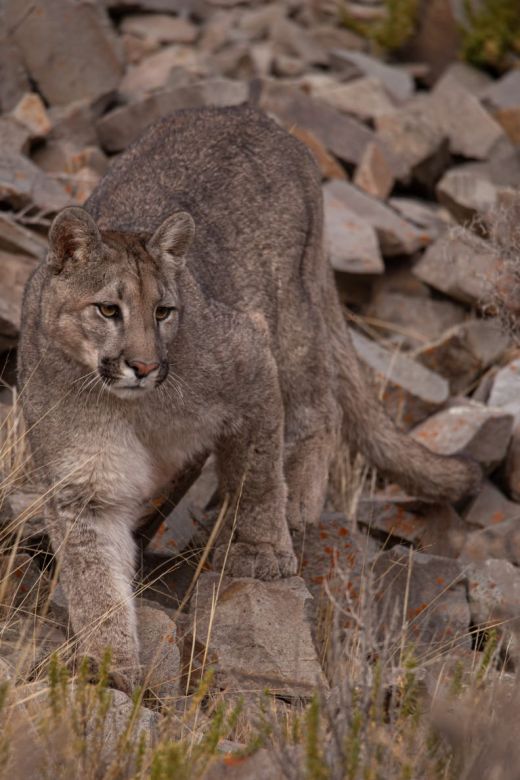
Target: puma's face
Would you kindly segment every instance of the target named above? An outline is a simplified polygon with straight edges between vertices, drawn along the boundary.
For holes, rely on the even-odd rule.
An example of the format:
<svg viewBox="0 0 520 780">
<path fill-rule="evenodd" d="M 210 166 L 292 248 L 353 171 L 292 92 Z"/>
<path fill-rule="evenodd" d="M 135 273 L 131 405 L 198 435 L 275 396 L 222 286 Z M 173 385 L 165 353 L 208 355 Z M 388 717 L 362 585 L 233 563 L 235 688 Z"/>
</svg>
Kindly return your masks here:
<svg viewBox="0 0 520 780">
<path fill-rule="evenodd" d="M 47 325 L 54 339 L 68 355 L 84 368 L 79 385 L 87 390 L 101 387 L 124 399 L 137 398 L 161 384 L 167 376 L 169 348 L 178 330 L 181 306 L 176 281 L 182 260 L 193 235 L 193 223 L 188 214 L 178 213 L 169 218 L 148 241 L 126 234 L 100 233 L 90 216 L 82 209 L 65 209 L 56 219 L 51 229 L 49 262 L 52 272 L 48 305 Z"/>
</svg>

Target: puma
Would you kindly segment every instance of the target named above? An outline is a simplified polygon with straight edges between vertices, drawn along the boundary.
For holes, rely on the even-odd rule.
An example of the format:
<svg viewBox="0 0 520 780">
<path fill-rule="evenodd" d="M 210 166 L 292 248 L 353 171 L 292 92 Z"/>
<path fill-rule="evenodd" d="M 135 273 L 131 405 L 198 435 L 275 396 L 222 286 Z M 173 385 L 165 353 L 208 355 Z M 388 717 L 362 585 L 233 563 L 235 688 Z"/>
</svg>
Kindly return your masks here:
<svg viewBox="0 0 520 780">
<path fill-rule="evenodd" d="M 216 546 L 214 561 L 232 575 L 268 579 L 293 575 L 298 570 L 289 532 L 320 516 L 331 462 L 341 436 L 384 474 L 421 496 L 454 501 L 478 487 L 480 469 L 468 459 L 435 455 L 396 429 L 367 385 L 353 350 L 323 244 L 323 215 L 319 172 L 306 148 L 258 110 L 246 105 L 231 108 L 186 110 L 159 122 L 117 159 L 83 208 L 68 208 L 56 216 L 50 231 L 48 256 L 31 277 L 25 292 L 19 362 L 21 397 L 34 460 L 49 490 L 48 530 L 59 565 L 73 628 L 82 652 L 95 660 L 110 645 L 119 686 L 129 690 L 139 679 L 139 655 L 132 592 L 135 553 L 132 533 L 149 499 L 196 455 L 205 450 L 215 452 L 221 493 L 232 496 L 233 538 Z"/>
</svg>

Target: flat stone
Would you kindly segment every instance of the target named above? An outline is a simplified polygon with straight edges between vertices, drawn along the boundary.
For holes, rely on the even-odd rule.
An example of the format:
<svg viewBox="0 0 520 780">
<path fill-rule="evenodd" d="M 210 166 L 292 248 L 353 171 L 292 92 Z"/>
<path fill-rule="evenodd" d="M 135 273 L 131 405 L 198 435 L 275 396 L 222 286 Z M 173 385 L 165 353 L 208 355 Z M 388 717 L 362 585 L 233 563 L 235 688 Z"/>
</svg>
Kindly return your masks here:
<svg viewBox="0 0 520 780">
<path fill-rule="evenodd" d="M 24 94 L 11 111 L 11 116 L 22 125 L 28 129 L 32 138 L 41 138 L 47 136 L 53 128 L 44 104 L 40 96 L 36 93 L 29 92 Z"/>
<path fill-rule="evenodd" d="M 306 615 L 306 604 L 310 595 L 302 579 L 296 577 L 270 582 L 247 579 L 223 579 L 219 587 L 220 574 L 205 573 L 199 578 L 197 590 L 192 600 L 190 613 L 196 626 L 197 638 L 206 643 L 216 658 L 216 670 L 215 684 L 230 689 L 238 687 L 239 691 L 268 689 L 277 695 L 286 698 L 310 697 L 318 685 L 326 685 L 313 643 Z"/>
<path fill-rule="evenodd" d="M 499 79 L 491 83 L 490 85 L 480 92 L 480 97 L 484 104 L 489 107 L 492 111 L 502 109 L 508 109 L 520 106 L 520 70 L 516 69 L 512 69 Z"/>
<path fill-rule="evenodd" d="M 465 567 L 465 571 L 468 584 L 468 596 L 472 625 L 481 630 L 494 628 L 503 642 L 508 655 L 513 658 L 515 662 L 519 661 L 520 645 L 518 635 L 518 628 L 520 616 L 520 570 L 509 561 L 494 559 L 489 559 L 478 563 L 472 563 Z"/>
<path fill-rule="evenodd" d="M 462 61 L 452 62 L 444 71 L 441 80 L 437 82 L 437 85 L 448 78 L 457 81 L 466 91 L 475 96 L 480 97 L 495 81 L 485 72 Z"/>
<path fill-rule="evenodd" d="M 333 61 L 336 65 L 346 65 L 355 66 L 363 74 L 368 77 L 375 77 L 382 83 L 387 91 L 397 102 L 402 103 L 410 99 L 414 92 L 414 85 L 412 77 L 404 68 L 388 65 L 380 60 L 360 52 L 337 49 L 332 51 Z"/>
<path fill-rule="evenodd" d="M 243 747 L 236 756 L 232 754 L 224 757 L 214 757 L 204 774 L 201 780 L 253 780 L 285 780 L 286 776 L 281 762 L 275 752 L 267 748 L 262 748 L 251 754 L 245 753 Z M 291 756 L 293 746 L 289 745 L 285 749 L 291 758 L 291 766 L 297 767 L 296 758 Z"/>
<path fill-rule="evenodd" d="M 429 652 L 436 646 L 445 650 L 450 643 L 457 647 L 471 647 L 470 624 L 470 613 L 466 598 L 466 584 L 461 565 L 453 559 L 413 552 L 405 547 L 397 546 L 379 555 L 374 562 L 373 570 L 377 587 L 376 604 L 384 626 L 392 621 L 394 625 L 404 626 L 407 643 L 413 643 L 415 647 L 427 647 Z"/>
<path fill-rule="evenodd" d="M 123 33 L 129 33 L 143 38 L 147 38 L 156 43 L 166 44 L 171 43 L 195 43 L 199 33 L 199 28 L 189 20 L 164 14 L 132 14 L 124 18 L 120 28 Z"/>
<path fill-rule="evenodd" d="M 110 152 L 122 151 L 139 136 L 149 124 L 174 111 L 183 108 L 201 107 L 207 105 L 223 106 L 241 104 L 247 97 L 247 85 L 240 82 L 226 79 L 217 79 L 194 83 L 189 87 L 163 91 L 142 98 L 132 103 L 115 109 L 104 116 L 98 121 L 97 126 L 100 141 L 103 148 Z"/>
<path fill-rule="evenodd" d="M 511 436 L 513 423 L 513 416 L 499 409 L 488 407 L 473 401 L 462 406 L 455 406 L 438 412 L 415 428 L 412 432 L 412 437 L 434 452 L 444 455 L 466 454 L 472 457 L 485 469 L 491 471 L 504 459 Z"/>
<path fill-rule="evenodd" d="M 426 97 L 417 97 L 400 111 L 377 117 L 375 123 L 378 138 L 382 141 L 393 157 L 393 166 L 396 177 L 404 183 L 409 183 L 412 178 L 429 187 L 435 184 L 450 162 L 449 143 L 445 132 L 429 117 L 430 105 Z"/>
<path fill-rule="evenodd" d="M 19 332 L 21 317 L 21 307 L 24 287 L 30 275 L 38 263 L 36 259 L 27 255 L 0 250 L 0 343 L 4 349 L 14 346 Z"/>
<path fill-rule="evenodd" d="M 33 161 L 43 170 L 48 173 L 76 173 L 86 167 L 101 175 L 107 171 L 109 163 L 108 158 L 99 147 L 95 146 L 78 147 L 75 143 L 57 139 L 47 143 L 35 151 L 32 156 Z"/>
<path fill-rule="evenodd" d="M 405 355 L 388 350 L 357 332 L 351 331 L 354 346 L 359 357 L 372 370 L 379 385 L 383 387 L 383 401 L 386 409 L 392 418 L 399 421 L 407 428 L 411 427 L 440 407 L 448 400 L 449 390 L 447 381 Z"/>
<path fill-rule="evenodd" d="M 7 0 L 5 7 L 6 25 L 22 53 L 25 65 L 31 77 L 48 103 L 61 105 L 82 98 L 95 99 L 116 89 L 123 72 L 121 53 L 106 10 L 102 5 L 82 0 Z"/>
<path fill-rule="evenodd" d="M 179 694 L 180 674 L 180 653 L 177 641 L 176 625 L 165 612 L 158 608 L 140 605 L 136 607 L 140 656 L 140 661 L 143 668 L 144 686 L 165 706 L 173 707 Z"/>
<path fill-rule="evenodd" d="M 7 252 L 22 253 L 41 260 L 47 249 L 47 241 L 40 234 L 26 228 L 20 224 L 7 212 L 0 212 L 0 249 Z"/>
<path fill-rule="evenodd" d="M 457 221 L 463 224 L 471 221 L 475 216 L 484 215 L 492 210 L 495 206 L 502 187 L 493 181 L 492 172 L 486 164 L 476 163 L 469 163 L 452 168 L 446 172 L 437 184 L 436 191 L 439 202 L 453 215 Z"/>
<path fill-rule="evenodd" d="M 489 294 L 496 271 L 496 258 L 491 251 L 487 252 L 472 246 L 461 237 L 445 235 L 429 246 L 423 256 L 414 267 L 414 274 L 423 282 L 457 300 L 474 305 L 482 304 Z"/>
<path fill-rule="evenodd" d="M 2 34 L 0 37 L 0 112 L 7 112 L 11 110 L 23 96 L 26 92 L 30 91 L 31 87 L 27 73 L 26 73 L 21 52 L 9 35 Z M 5 28 L 4 20 L 2 19 L 0 23 L 1 28 Z"/>
<path fill-rule="evenodd" d="M 513 414 L 517 420 L 520 414 L 520 358 L 515 358 L 497 372 L 493 383 L 488 401 L 488 405 L 500 408 Z"/>
<path fill-rule="evenodd" d="M 88 99 L 82 99 L 63 106 L 54 106 L 49 109 L 49 115 L 52 125 L 52 129 L 47 140 L 47 144 L 52 141 L 59 141 L 66 142 L 80 148 L 98 144 L 98 138 L 95 123 L 101 110 L 100 106 L 93 106 Z"/>
<path fill-rule="evenodd" d="M 503 136 L 503 129 L 483 107 L 477 97 L 461 83 L 459 79 L 449 72 L 438 81 L 431 95 L 431 106 L 435 120 L 449 139 L 451 153 L 473 159 L 486 160 L 490 155 L 493 148 Z"/>
<path fill-rule="evenodd" d="M 259 104 L 262 109 L 276 116 L 288 129 L 295 125 L 310 131 L 331 152 L 343 161 L 356 164 L 360 162 L 362 155 L 367 144 L 375 139 L 375 134 L 361 123 L 333 108 L 323 101 L 310 97 L 300 90 L 272 80 L 262 82 L 262 87 Z"/>
<path fill-rule="evenodd" d="M 385 291 L 375 295 L 366 313 L 379 320 L 378 326 L 388 322 L 389 326 L 388 330 L 404 337 L 404 343 L 408 346 L 414 347 L 421 346 L 437 338 L 453 325 L 460 322 L 464 319 L 465 313 L 462 307 L 452 302 L 432 299 Z M 444 372 L 438 370 L 438 366 L 421 361 L 423 365 L 441 375 L 446 376 Z M 398 326 L 392 329 L 391 325 Z"/>
<path fill-rule="evenodd" d="M 436 203 L 415 198 L 399 196 L 393 196 L 388 201 L 388 205 L 400 214 L 404 219 L 418 227 L 430 237 L 431 242 L 437 239 L 446 228 L 448 217 L 447 213 L 442 209 Z"/>
<path fill-rule="evenodd" d="M 520 520 L 515 516 L 469 534 L 460 555 L 460 560 L 464 562 L 483 562 L 490 558 L 506 560 L 518 567 L 520 563 Z"/>
<path fill-rule="evenodd" d="M 324 193 L 329 193 L 374 228 L 377 234 L 383 256 L 389 256 L 411 254 L 427 245 L 429 238 L 413 225 L 409 223 L 382 202 L 368 195 L 349 183 L 340 181 L 326 183 Z"/>
<path fill-rule="evenodd" d="M 451 392 L 455 394 L 461 393 L 471 385 L 485 370 L 499 359 L 509 345 L 509 337 L 497 323 L 491 320 L 471 320 L 452 327 L 433 343 L 421 348 L 415 355 L 416 359 L 424 365 L 449 380 Z"/>
<path fill-rule="evenodd" d="M 465 521 L 472 526 L 476 526 L 480 528 L 485 528 L 492 527 L 506 520 L 513 519 L 520 521 L 520 504 L 510 501 L 491 481 L 486 480 L 479 493 L 470 504 L 464 516 Z"/>
<path fill-rule="evenodd" d="M 129 67 L 119 85 L 118 92 L 126 101 L 134 101 L 140 99 L 149 93 L 188 86 L 205 74 L 205 69 L 201 67 L 199 59 L 193 48 L 185 46 L 172 45 L 164 48 L 143 58 L 137 65 Z"/>
<path fill-rule="evenodd" d="M 299 60 L 306 66 L 318 65 L 327 66 L 329 62 L 329 57 L 326 49 L 313 38 L 313 37 L 306 29 L 287 18 L 280 18 L 270 24 L 270 39 L 276 51 L 280 53 L 295 57 Z"/>
<path fill-rule="evenodd" d="M 380 199 L 385 200 L 393 189 L 395 181 L 391 162 L 381 146 L 371 142 L 366 146 L 354 176 L 354 184 L 360 189 L 372 196 Z"/>
<path fill-rule="evenodd" d="M 392 500 L 376 497 L 360 500 L 358 507 L 357 521 L 388 546 L 388 539 L 394 539 L 411 544 L 422 552 L 452 558 L 458 557 L 466 539 L 467 529 L 463 521 L 453 508 L 446 504 L 435 505 L 427 504 L 416 505 L 414 501 Z"/>
<path fill-rule="evenodd" d="M 520 104 L 513 108 L 508 108 L 497 110 L 494 115 L 496 120 L 500 125 L 512 143 L 520 147 Z"/>
<path fill-rule="evenodd" d="M 364 121 L 373 120 L 379 116 L 390 114 L 397 110 L 396 106 L 385 89 L 381 81 L 374 77 L 365 77 L 342 83 L 333 78 L 312 90 L 312 95 L 336 109 L 345 113 L 354 115 Z"/>
<path fill-rule="evenodd" d="M 520 424 L 517 414 L 511 440 L 504 465 L 504 478 L 508 492 L 515 501 L 520 501 Z"/>
<path fill-rule="evenodd" d="M 0 199 L 8 202 L 16 209 L 31 204 L 46 212 L 57 212 L 71 203 L 70 199 L 64 188 L 43 172 L 23 155 L 11 153 L 0 150 Z"/>
<path fill-rule="evenodd" d="M 335 270 L 356 274 L 379 274 L 384 272 L 384 266 L 376 233 L 373 227 L 351 210 L 328 190 L 324 190 L 324 206 L 325 244 L 332 266 Z"/>
<path fill-rule="evenodd" d="M 319 140 L 309 131 L 299 127 L 295 127 L 290 130 L 291 134 L 295 136 L 306 145 L 311 152 L 324 178 L 347 180 L 348 176 L 345 170 L 337 160 L 327 150 Z"/>
<path fill-rule="evenodd" d="M 0 137 L 2 141 L 2 146 L 0 152 L 17 154 L 22 153 L 28 153 L 30 149 L 30 133 L 28 129 L 13 118 L 9 116 L 0 116 Z"/>
</svg>

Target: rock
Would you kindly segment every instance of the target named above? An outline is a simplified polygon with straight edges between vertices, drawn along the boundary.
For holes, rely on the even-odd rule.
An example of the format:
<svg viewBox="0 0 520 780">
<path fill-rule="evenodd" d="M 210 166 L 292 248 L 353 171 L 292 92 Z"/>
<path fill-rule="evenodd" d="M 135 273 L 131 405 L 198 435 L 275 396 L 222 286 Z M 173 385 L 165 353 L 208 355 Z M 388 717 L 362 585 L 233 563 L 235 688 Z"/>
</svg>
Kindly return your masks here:
<svg viewBox="0 0 520 780">
<path fill-rule="evenodd" d="M 437 185 L 436 191 L 439 202 L 462 224 L 469 222 L 476 216 L 486 214 L 494 208 L 502 188 L 493 182 L 491 170 L 486 164 L 474 163 L 469 163 L 452 168 L 446 172 Z"/>
<path fill-rule="evenodd" d="M 111 28 L 109 17 L 101 4 L 84 1 L 64 0 L 7 0 L 5 7 L 6 23 L 15 42 L 21 50 L 26 69 L 48 103 L 62 105 L 81 98 L 96 99 L 113 91 L 117 86 L 123 71 L 122 62 L 116 39 Z"/>
<path fill-rule="evenodd" d="M 137 745 L 141 740 L 145 746 L 153 742 L 159 726 L 157 713 L 144 707 L 136 707 L 133 701 L 124 693 L 118 690 L 111 690 L 109 693 L 110 701 L 105 718 L 102 722 L 103 731 L 100 748 L 102 760 L 112 761 L 116 752 L 120 748 L 122 736 Z M 87 745 L 89 738 L 94 739 L 98 730 L 99 714 L 96 718 L 95 704 L 86 729 Z M 95 694 L 95 688 L 91 693 Z"/>
<path fill-rule="evenodd" d="M 365 76 L 377 78 L 384 86 L 393 99 L 399 103 L 403 103 L 410 99 L 414 92 L 413 79 L 405 69 L 399 67 L 388 65 L 377 59 L 360 52 L 335 49 L 331 52 L 333 64 L 341 68 L 345 65 L 354 67 Z"/>
<path fill-rule="evenodd" d="M 121 151 L 140 135 L 149 124 L 178 109 L 211 105 L 223 106 L 241 104 L 247 97 L 247 85 L 240 82 L 226 79 L 218 79 L 194 83 L 190 87 L 168 90 L 154 94 L 113 110 L 100 119 L 97 124 L 100 142 L 103 148 L 110 152 Z"/>
<path fill-rule="evenodd" d="M 210 650 L 217 658 L 215 683 L 222 687 L 256 691 L 268 688 L 279 697 L 288 698 L 310 697 L 318 684 L 327 687 L 311 637 L 310 627 L 306 617 L 306 603 L 310 596 L 302 580 L 296 577 L 270 582 L 247 579 L 223 579 L 219 587 L 220 574 L 206 573 L 200 577 L 190 610 L 199 640 L 207 643 Z"/>
<path fill-rule="evenodd" d="M 476 526 L 480 528 L 485 528 L 492 527 L 506 520 L 513 518 L 520 520 L 520 505 L 511 501 L 490 481 L 486 480 L 483 485 L 481 490 L 468 507 L 464 517 L 465 521 L 472 526 Z"/>
<path fill-rule="evenodd" d="M 389 150 L 393 157 L 393 166 L 396 177 L 406 184 L 413 178 L 425 186 L 432 187 L 449 164 L 448 140 L 443 130 L 435 123 L 431 121 L 428 98 L 418 97 L 398 112 L 377 117 L 375 123 L 378 137 Z"/>
<path fill-rule="evenodd" d="M 503 474 L 507 489 L 512 498 L 516 501 L 520 501 L 520 424 L 517 417 L 513 431 L 511 440 L 504 465 Z"/>
<path fill-rule="evenodd" d="M 413 296 L 390 292 L 385 292 L 375 295 L 366 313 L 379 320 L 379 325 L 387 324 L 398 326 L 395 330 L 399 335 L 404 337 L 404 343 L 408 346 L 416 347 L 439 337 L 447 328 L 464 320 L 465 312 L 461 307 L 452 302 Z M 441 375 L 446 376 L 437 366 L 421 360 L 422 364 Z M 392 332 L 392 326 L 387 329 Z"/>
<path fill-rule="evenodd" d="M 87 168 L 100 175 L 104 174 L 108 168 L 109 162 L 107 157 L 98 146 L 88 146 L 81 148 L 72 143 L 60 139 L 47 143 L 33 153 L 33 160 L 42 170 L 52 173 L 78 173 L 83 169 Z"/>
<path fill-rule="evenodd" d="M 190 44 L 195 42 L 199 32 L 198 27 L 185 18 L 172 16 L 164 14 L 134 14 L 124 17 L 120 31 L 151 40 L 152 42 L 161 44 L 176 43 Z"/>
<path fill-rule="evenodd" d="M 490 558 L 503 559 L 508 561 L 516 566 L 520 566 L 520 524 L 518 516 L 501 521 L 501 522 L 469 534 L 460 555 L 460 560 L 464 562 L 474 561 L 482 562 Z"/>
<path fill-rule="evenodd" d="M 404 355 L 386 349 L 355 331 L 351 333 L 354 346 L 359 357 L 375 374 L 376 379 L 383 388 L 383 399 L 385 407 L 390 416 L 399 421 L 407 428 L 422 420 L 445 403 L 448 399 L 448 384 L 445 380 Z"/>
<path fill-rule="evenodd" d="M 497 407 L 514 415 L 517 420 L 520 416 L 520 358 L 516 358 L 499 370 L 496 375 L 493 383 L 488 401 L 489 406 Z"/>
<path fill-rule="evenodd" d="M 474 159 L 485 160 L 489 157 L 493 148 L 503 136 L 503 131 L 500 126 L 483 107 L 477 98 L 452 74 L 448 73 L 437 83 L 431 95 L 431 107 L 434 120 L 449 139 L 450 151 L 455 154 Z"/>
<path fill-rule="evenodd" d="M 420 228 L 425 233 L 429 236 L 431 242 L 437 239 L 444 231 L 446 227 L 448 216 L 436 203 L 407 197 L 396 196 L 389 199 L 388 205 L 400 214 L 404 219 Z"/>
<path fill-rule="evenodd" d="M 0 116 L 0 137 L 2 141 L 2 146 L 0 150 L 0 154 L 12 153 L 16 154 L 29 152 L 30 144 L 30 134 L 29 130 L 11 117 L 7 116 Z"/>
<path fill-rule="evenodd" d="M 497 80 L 490 83 L 489 86 L 480 92 L 480 97 L 483 102 L 492 112 L 503 109 L 512 109 L 520 106 L 520 70 L 513 69 Z"/>
<path fill-rule="evenodd" d="M 0 112 L 7 112 L 11 110 L 25 94 L 30 91 L 31 87 L 24 65 L 22 56 L 20 51 L 10 36 L 8 35 L 0 35 Z M 2 17 L 2 12 L 0 9 L 0 27 L 4 29 L 5 23 Z"/>
<path fill-rule="evenodd" d="M 483 371 L 497 361 L 509 345 L 509 339 L 497 323 L 491 320 L 470 320 L 451 328 L 432 344 L 429 344 L 418 351 L 415 356 L 419 362 L 449 380 L 451 392 L 455 394 L 462 393 L 474 382 Z"/>
<path fill-rule="evenodd" d="M 338 110 L 358 117 L 364 121 L 373 120 L 378 116 L 390 114 L 397 110 L 395 104 L 390 98 L 381 81 L 374 77 L 366 77 L 343 83 L 331 79 L 311 91 L 312 95 Z"/>
<path fill-rule="evenodd" d="M 47 140 L 47 144 L 54 141 L 61 141 L 79 148 L 99 145 L 95 123 L 100 110 L 99 106 L 92 106 L 90 100 L 82 99 L 63 106 L 55 106 L 49 109 L 49 115 L 52 125 L 52 129 Z"/>
<path fill-rule="evenodd" d="M 328 53 L 312 36 L 306 29 L 287 18 L 280 18 L 270 24 L 270 38 L 278 54 L 284 54 L 295 57 L 302 62 L 304 66 L 318 65 L 327 66 L 329 62 Z"/>
<path fill-rule="evenodd" d="M 35 165 L 21 154 L 10 153 L 0 149 L 0 199 L 8 202 L 13 208 L 17 209 L 31 204 L 46 212 L 57 212 L 71 203 L 70 198 L 64 189 L 56 182 L 45 174 Z"/>
<path fill-rule="evenodd" d="M 468 402 L 461 406 L 455 406 L 438 412 L 412 430 L 412 437 L 435 452 L 444 455 L 467 454 L 476 460 L 484 469 L 491 471 L 504 459 L 511 436 L 513 417 L 502 410 L 485 406 L 474 401 Z"/>
<path fill-rule="evenodd" d="M 453 559 L 424 554 L 402 546 L 396 546 L 389 551 L 381 553 L 374 561 L 373 568 L 377 590 L 376 602 L 382 626 L 391 623 L 405 627 L 407 643 L 413 643 L 415 647 L 427 647 L 430 653 L 435 646 L 444 650 L 450 645 L 471 647 L 470 614 L 466 598 L 466 585 L 461 565 Z"/>
<path fill-rule="evenodd" d="M 329 179 L 339 179 L 346 180 L 348 177 L 346 171 L 341 165 L 326 149 L 311 132 L 299 127 L 295 127 L 290 130 L 291 134 L 295 136 L 306 145 L 311 152 L 320 169 L 323 177 Z"/>
<path fill-rule="evenodd" d="M 520 570 L 507 560 L 489 559 L 478 563 L 472 563 L 465 567 L 465 571 L 468 584 L 468 597 L 472 624 L 478 629 L 484 629 L 494 628 L 502 639 L 507 655 L 518 662 L 520 650 L 518 634 L 518 627 L 520 595 Z"/>
<path fill-rule="evenodd" d="M 366 193 L 382 200 L 386 199 L 392 190 L 394 185 L 394 176 L 391 162 L 380 145 L 371 142 L 365 148 L 358 166 L 353 180 L 355 185 Z"/>
<path fill-rule="evenodd" d="M 390 256 L 413 253 L 427 244 L 428 240 L 426 236 L 414 226 L 402 219 L 399 215 L 386 205 L 368 195 L 347 182 L 341 181 L 328 182 L 324 187 L 324 191 L 343 203 L 348 209 L 363 219 L 374 228 L 377 234 L 383 255 Z"/>
<path fill-rule="evenodd" d="M 175 507 L 165 518 L 155 535 L 150 541 L 147 547 L 148 552 L 166 556 L 170 556 L 181 553 L 187 546 L 196 532 L 198 527 L 197 520 L 207 507 L 218 488 L 218 481 L 216 473 L 214 460 L 210 457 L 202 469 L 201 474 Z"/>
<path fill-rule="evenodd" d="M 39 234 L 24 227 L 20 224 L 7 212 L 0 212 L 0 249 L 7 252 L 22 253 L 38 259 L 42 258 L 47 249 L 47 241 Z"/>
<path fill-rule="evenodd" d="M 120 83 L 118 91 L 120 95 L 128 101 L 138 100 L 148 93 L 169 89 L 174 89 L 185 87 L 204 74 L 204 70 L 201 66 L 195 51 L 191 48 L 174 45 L 165 48 L 142 59 L 138 65 L 129 68 Z"/>
<path fill-rule="evenodd" d="M 5 251 L 0 249 L 0 348 L 6 349 L 14 346 L 19 333 L 21 314 L 21 308 L 23 292 L 26 281 L 38 263 L 34 257 Z"/>
<path fill-rule="evenodd" d="M 438 85 L 443 81 L 449 79 L 453 79 L 464 88 L 467 92 L 480 98 L 481 96 L 494 81 L 489 75 L 482 70 L 473 67 L 462 61 L 454 61 L 444 71 Z"/>
<path fill-rule="evenodd" d="M 230 754 L 222 758 L 216 758 L 202 776 L 202 780 L 253 780 L 285 780 L 286 774 L 278 757 L 275 752 L 267 748 L 261 748 L 252 754 L 242 751 L 237 755 Z M 290 746 L 284 748 L 290 756 L 292 751 Z M 292 761 L 291 766 L 297 766 Z"/>
<path fill-rule="evenodd" d="M 28 92 L 19 100 L 11 112 L 11 116 L 22 125 L 27 128 L 30 134 L 31 138 L 41 138 L 47 136 L 52 128 L 51 123 L 43 102 L 39 95 L 35 93 Z"/>
<path fill-rule="evenodd" d="M 474 305 L 482 304 L 488 295 L 496 272 L 496 259 L 491 251 L 487 252 L 472 246 L 462 237 L 451 235 L 444 235 L 428 247 L 426 251 L 414 268 L 414 274 L 423 282 L 457 300 Z"/>
<path fill-rule="evenodd" d="M 180 654 L 177 640 L 175 624 L 164 611 L 153 606 L 137 606 L 138 633 L 140 652 L 140 660 L 143 668 L 144 686 L 160 701 L 163 706 L 173 706 L 179 693 L 180 673 Z"/>
<path fill-rule="evenodd" d="M 374 140 L 374 133 L 359 122 L 338 111 L 322 101 L 305 95 L 302 91 L 271 80 L 262 82 L 259 104 L 262 109 L 275 116 L 288 128 L 297 126 L 309 131 L 331 152 L 337 157 L 346 162 L 357 164 L 361 159 L 364 149 L 369 142 Z"/>
<path fill-rule="evenodd" d="M 388 546 L 389 537 L 412 544 L 422 552 L 452 558 L 457 558 L 466 539 L 467 529 L 463 521 L 453 508 L 446 504 L 436 505 L 417 503 L 413 499 L 409 500 L 381 498 L 377 496 L 369 499 L 361 499 L 358 508 L 357 521 Z"/>
<path fill-rule="evenodd" d="M 356 274 L 378 274 L 384 272 L 384 266 L 375 230 L 362 218 L 346 207 L 344 203 L 328 190 L 324 189 L 324 198 L 325 246 L 333 268 L 338 271 L 343 271 Z"/>
<path fill-rule="evenodd" d="M 513 144 L 520 146 L 520 104 L 513 108 L 509 108 L 497 110 L 494 115 L 497 122 L 502 127 L 506 134 Z"/>
</svg>

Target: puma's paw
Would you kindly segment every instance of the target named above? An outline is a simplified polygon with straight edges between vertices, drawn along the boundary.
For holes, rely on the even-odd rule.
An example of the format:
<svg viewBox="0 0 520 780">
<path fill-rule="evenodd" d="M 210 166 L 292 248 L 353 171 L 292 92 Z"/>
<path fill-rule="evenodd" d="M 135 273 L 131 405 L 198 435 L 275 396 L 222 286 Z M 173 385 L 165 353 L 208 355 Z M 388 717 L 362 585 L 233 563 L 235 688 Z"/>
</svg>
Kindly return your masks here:
<svg viewBox="0 0 520 780">
<path fill-rule="evenodd" d="M 116 653 L 108 666 L 108 678 L 109 686 L 117 689 L 131 696 L 136 687 L 141 684 L 141 668 L 137 656 L 133 654 L 118 658 Z M 104 663 L 101 659 L 102 655 L 94 652 L 90 649 L 79 653 L 74 660 L 74 665 L 75 669 L 79 668 L 82 662 L 87 664 L 87 676 L 90 681 L 97 682 L 100 676 L 100 670 Z"/>
<path fill-rule="evenodd" d="M 295 575 L 297 571 L 297 560 L 295 554 L 291 551 L 284 550 L 280 551 L 271 545 L 266 543 L 252 544 L 238 542 L 231 544 L 228 551 L 227 545 L 221 545 L 216 548 L 213 558 L 214 566 L 219 569 L 225 566 L 225 574 L 235 578 L 250 577 L 265 580 L 272 580 Z"/>
</svg>

